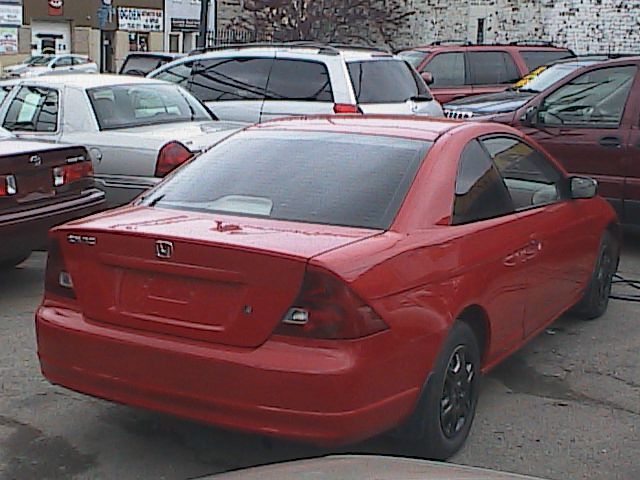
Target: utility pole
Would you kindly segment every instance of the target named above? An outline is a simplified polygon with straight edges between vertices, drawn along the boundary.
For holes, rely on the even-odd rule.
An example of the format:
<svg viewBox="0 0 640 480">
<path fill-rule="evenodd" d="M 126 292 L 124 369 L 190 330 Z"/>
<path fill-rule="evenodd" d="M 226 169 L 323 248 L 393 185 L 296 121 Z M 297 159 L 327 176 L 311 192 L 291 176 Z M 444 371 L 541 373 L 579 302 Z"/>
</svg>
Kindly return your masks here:
<svg viewBox="0 0 640 480">
<path fill-rule="evenodd" d="M 205 49 L 207 46 L 208 20 L 209 14 L 209 0 L 201 0 L 200 25 L 199 35 L 198 40 L 197 48 L 201 49 Z"/>
</svg>

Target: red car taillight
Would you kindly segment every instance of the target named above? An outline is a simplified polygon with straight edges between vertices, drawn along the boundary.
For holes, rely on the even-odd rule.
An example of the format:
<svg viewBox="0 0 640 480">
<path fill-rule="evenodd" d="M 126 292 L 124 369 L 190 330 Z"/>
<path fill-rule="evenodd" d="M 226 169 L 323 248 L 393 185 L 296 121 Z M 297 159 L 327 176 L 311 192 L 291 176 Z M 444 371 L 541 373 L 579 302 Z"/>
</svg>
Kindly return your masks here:
<svg viewBox="0 0 640 480">
<path fill-rule="evenodd" d="M 300 293 L 294 303 L 285 316 L 275 333 L 283 335 L 324 339 L 351 339 L 364 337 L 389 328 L 375 311 L 361 299 L 344 283 L 330 274 L 317 269 L 308 268 L 304 278 Z"/>
<path fill-rule="evenodd" d="M 45 291 L 54 295 L 72 299 L 76 298 L 75 292 L 73 288 L 73 281 L 70 274 L 65 268 L 63 256 L 58 241 L 52 239 L 49 246 L 45 277 Z"/>
<path fill-rule="evenodd" d="M 337 103 L 339 104 L 334 104 L 334 114 L 363 114 L 362 110 L 357 105 L 347 104 L 343 104 Z"/>
<path fill-rule="evenodd" d="M 16 179 L 14 175 L 0 175 L 0 197 L 4 197 L 14 195 L 17 193 L 17 188 Z"/>
<path fill-rule="evenodd" d="M 92 176 L 93 174 L 93 169 L 91 161 L 85 161 L 53 168 L 53 172 L 54 186 L 59 187 L 73 182 L 77 180 Z"/>
<path fill-rule="evenodd" d="M 193 153 L 180 143 L 174 141 L 163 146 L 159 153 L 156 166 L 155 177 L 163 177 L 182 164 L 193 157 Z"/>
</svg>

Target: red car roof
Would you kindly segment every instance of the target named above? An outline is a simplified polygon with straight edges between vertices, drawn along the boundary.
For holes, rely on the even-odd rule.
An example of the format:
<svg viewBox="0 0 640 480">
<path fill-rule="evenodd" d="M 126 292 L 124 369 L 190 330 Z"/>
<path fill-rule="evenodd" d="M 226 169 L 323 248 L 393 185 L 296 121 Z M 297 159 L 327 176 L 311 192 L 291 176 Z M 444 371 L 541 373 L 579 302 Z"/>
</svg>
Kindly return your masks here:
<svg viewBox="0 0 640 480">
<path fill-rule="evenodd" d="M 409 138 L 428 141 L 434 141 L 444 133 L 451 130 L 463 126 L 460 122 L 453 120 L 424 117 L 412 117 L 404 115 L 323 115 L 319 116 L 293 117 L 270 121 L 252 126 L 248 130 L 263 130 L 267 129 L 301 131 L 321 131 L 360 134 L 390 136 Z"/>
</svg>

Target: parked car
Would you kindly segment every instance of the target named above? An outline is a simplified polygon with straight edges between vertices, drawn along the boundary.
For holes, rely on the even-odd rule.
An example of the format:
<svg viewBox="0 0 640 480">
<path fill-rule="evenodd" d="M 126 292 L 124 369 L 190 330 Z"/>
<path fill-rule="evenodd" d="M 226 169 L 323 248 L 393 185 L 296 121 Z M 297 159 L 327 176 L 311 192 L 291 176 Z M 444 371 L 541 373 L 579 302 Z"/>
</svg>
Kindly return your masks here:
<svg viewBox="0 0 640 480">
<path fill-rule="evenodd" d="M 184 56 L 184 54 L 164 52 L 130 52 L 127 56 L 118 74 L 123 74 L 144 77 L 152 71 L 164 65 Z"/>
<path fill-rule="evenodd" d="M 10 73 L 9 78 L 28 78 L 46 75 L 55 75 L 79 73 L 97 73 L 98 69 L 97 64 L 88 59 L 88 57 L 80 55 L 63 54 L 65 55 L 45 55 L 35 58 L 25 69 L 16 71 Z"/>
<path fill-rule="evenodd" d="M 619 256 L 619 228 L 613 208 L 597 195 L 593 179 L 570 176 L 534 142 L 511 127 L 488 123 L 441 121 L 404 116 L 370 117 L 353 115 L 289 119 L 258 124 L 228 138 L 180 169 L 130 206 L 54 229 L 44 299 L 37 312 L 38 351 L 43 373 L 51 382 L 101 398 L 173 414 L 229 428 L 328 445 L 355 442 L 393 429 L 429 458 L 447 459 L 461 447 L 471 428 L 479 392 L 478 378 L 571 308 L 588 319 L 604 314 Z"/>
<path fill-rule="evenodd" d="M 304 479 L 325 480 L 486 480 L 537 480 L 532 477 L 466 466 L 408 458 L 394 457 L 378 455 L 333 455 L 324 457 L 292 461 L 243 469 L 225 473 L 203 477 L 199 480 L 300 480 Z"/>
<path fill-rule="evenodd" d="M 86 149 L 80 146 L 62 146 L 44 142 L 20 140 L 5 130 L 0 129 L 0 236 L 2 248 L 0 250 L 0 270 L 22 263 L 35 249 L 47 247 L 47 233 L 50 227 L 90 214 L 101 207 L 104 201 L 104 193 L 96 188 L 92 176 L 92 165 Z"/>
<path fill-rule="evenodd" d="M 424 81 L 407 62 L 387 52 L 368 48 L 338 47 L 308 43 L 287 43 L 273 46 L 248 45 L 214 50 L 175 61 L 151 73 L 148 77 L 176 83 L 186 88 L 202 101 L 221 119 L 241 121 L 254 123 L 290 115 L 344 113 L 387 113 L 443 116 L 442 108 L 432 97 Z"/>
<path fill-rule="evenodd" d="M 4 78 L 9 78 L 19 76 L 21 72 L 25 71 L 27 69 L 35 62 L 40 60 L 44 56 L 40 55 L 33 55 L 26 58 L 20 63 L 3 67 L 1 76 L 4 80 Z"/>
<path fill-rule="evenodd" d="M 437 42 L 427 46 L 415 47 L 402 51 L 397 54 L 411 63 L 419 73 L 429 80 L 431 92 L 438 101 L 444 104 L 470 95 L 492 93 L 503 91 L 529 72 L 540 66 L 559 59 L 575 56 L 571 50 L 553 46 L 547 43 L 533 43 L 501 45 L 475 45 L 467 43 Z"/>
<path fill-rule="evenodd" d="M 532 98 L 567 76 L 581 68 L 603 61 L 603 57 L 595 58 L 589 57 L 584 59 L 576 57 L 572 59 L 556 61 L 553 65 L 538 67 L 535 74 L 528 74 L 519 82 L 520 86 L 510 88 L 501 92 L 470 96 L 447 103 L 444 107 L 445 116 L 449 118 L 464 119 L 476 116 L 489 115 L 511 112 L 516 110 Z"/>
<path fill-rule="evenodd" d="M 601 194 L 612 203 L 624 224 L 636 227 L 640 226 L 640 133 L 637 126 L 640 115 L 640 56 L 609 60 L 580 68 L 529 100 L 515 111 L 480 118 L 509 124 L 523 131 L 533 138 L 562 163 L 570 173 L 590 175 L 598 181 Z"/>
<path fill-rule="evenodd" d="M 20 137 L 43 139 L 60 143 L 81 144 L 87 146 L 94 163 L 96 181 L 107 194 L 107 207 L 124 204 L 157 183 L 164 176 L 176 167 L 240 127 L 236 124 L 218 122 L 198 100 L 178 86 L 156 80 L 116 75 L 70 75 L 44 77 L 24 81 L 12 91 L 0 108 L 0 124 Z"/>
</svg>

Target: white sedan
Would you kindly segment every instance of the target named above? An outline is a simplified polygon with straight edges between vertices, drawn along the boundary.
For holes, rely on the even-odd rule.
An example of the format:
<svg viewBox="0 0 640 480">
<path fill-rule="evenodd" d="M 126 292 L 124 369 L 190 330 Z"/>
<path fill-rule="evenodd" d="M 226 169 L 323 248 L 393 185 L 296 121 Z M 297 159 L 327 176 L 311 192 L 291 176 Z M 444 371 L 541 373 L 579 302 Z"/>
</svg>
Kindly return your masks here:
<svg viewBox="0 0 640 480">
<path fill-rule="evenodd" d="M 53 141 L 66 144 L 80 144 L 87 147 L 92 158 L 98 186 L 107 193 L 107 206 L 116 206 L 126 203 L 147 189 L 157 184 L 166 174 L 198 153 L 233 133 L 244 124 L 220 122 L 195 98 L 179 86 L 151 79 L 113 75 L 68 75 L 41 77 L 23 81 L 11 91 L 0 108 L 0 124 L 19 137 Z"/>
<path fill-rule="evenodd" d="M 81 73 L 98 73 L 98 65 L 85 56 L 73 54 L 64 54 L 60 55 L 45 55 L 32 57 L 31 61 L 21 68 L 15 68 L 6 72 L 7 78 L 28 78 L 56 74 L 54 75 Z"/>
</svg>

